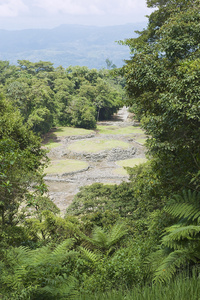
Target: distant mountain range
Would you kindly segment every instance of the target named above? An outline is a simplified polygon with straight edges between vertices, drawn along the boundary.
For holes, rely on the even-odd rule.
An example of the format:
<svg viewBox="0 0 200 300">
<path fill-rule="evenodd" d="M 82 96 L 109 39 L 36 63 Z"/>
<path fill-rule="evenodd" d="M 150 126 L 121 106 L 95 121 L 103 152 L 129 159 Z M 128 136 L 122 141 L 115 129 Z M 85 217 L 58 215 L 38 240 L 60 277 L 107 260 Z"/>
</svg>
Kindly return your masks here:
<svg viewBox="0 0 200 300">
<path fill-rule="evenodd" d="M 11 31 L 9 30 L 0 30 L 0 60 L 7 60 L 14 65 L 19 60 L 25 59 L 34 62 L 41 60 L 44 61 L 49 61 L 53 63 L 55 67 L 61 65 L 66 68 L 71 65 L 87 66 L 89 68 L 95 68 L 99 69 L 107 66 L 105 62 L 107 58 L 118 67 L 122 66 L 125 59 L 129 58 L 129 47 L 119 45 L 116 41 L 123 40 L 130 38 L 136 37 L 135 30 L 142 30 L 147 25 L 144 23 L 134 23 L 132 24 L 102 27 L 76 25 L 64 25 L 51 29 L 32 29 Z"/>
</svg>

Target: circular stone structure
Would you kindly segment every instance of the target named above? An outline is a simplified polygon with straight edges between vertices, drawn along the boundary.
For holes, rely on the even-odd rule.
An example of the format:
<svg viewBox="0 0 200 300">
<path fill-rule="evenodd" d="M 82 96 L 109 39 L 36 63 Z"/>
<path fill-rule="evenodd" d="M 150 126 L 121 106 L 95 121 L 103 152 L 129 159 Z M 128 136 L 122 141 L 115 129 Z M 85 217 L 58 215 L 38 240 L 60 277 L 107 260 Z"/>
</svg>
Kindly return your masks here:
<svg viewBox="0 0 200 300">
<path fill-rule="evenodd" d="M 81 171 L 87 169 L 88 169 L 88 164 L 84 161 L 70 159 L 67 159 L 63 160 L 56 160 L 52 161 L 50 166 L 46 169 L 46 172 L 49 176 L 49 174 L 56 175 L 54 174 L 63 175 Z"/>
<path fill-rule="evenodd" d="M 143 158 L 137 157 L 135 158 L 128 159 L 122 160 L 120 160 L 115 162 L 118 166 L 123 167 L 133 167 L 142 163 L 146 162 L 147 160 L 147 159 L 143 157 L 141 157 Z"/>
<path fill-rule="evenodd" d="M 120 167 L 114 170 L 113 171 L 114 175 L 115 174 L 125 175 L 128 174 L 126 170 L 125 171 L 124 167 L 133 167 L 140 164 L 144 163 L 148 160 L 146 158 L 142 157 L 143 158 L 138 157 L 134 158 L 128 159 L 123 160 L 115 161 L 115 164 Z"/>
<path fill-rule="evenodd" d="M 74 195 L 79 192 L 81 187 L 97 182 L 105 184 L 119 184 L 124 181 L 129 181 L 129 177 L 124 169 L 116 164 L 116 161 L 124 160 L 132 158 L 145 158 L 145 147 L 140 143 L 135 141 L 145 135 L 138 126 L 139 124 L 130 118 L 126 121 L 117 114 L 116 117 L 109 121 L 98 122 L 97 130 L 93 131 L 84 131 L 81 136 L 79 129 L 59 128 L 55 128 L 45 136 L 44 147 L 47 142 L 56 143 L 60 143 L 60 147 L 50 147 L 48 155 L 52 161 L 52 165 L 46 171 L 45 181 L 49 189 L 49 195 L 52 200 L 60 209 L 64 216 L 66 208 L 72 202 Z M 95 149 L 97 140 L 105 140 L 110 142 L 111 147 L 105 150 L 105 143 L 102 149 Z M 82 162 L 84 165 L 79 166 L 77 171 L 74 171 L 74 164 L 69 165 L 69 161 L 73 162 L 75 160 L 77 165 Z M 83 141 L 90 144 L 88 152 L 83 152 Z M 76 146 L 75 150 L 69 150 L 68 146 L 72 147 L 72 145 Z M 124 147 L 120 147 L 120 142 L 124 142 Z M 56 171 L 51 168 L 56 167 Z M 122 175 L 120 171 L 125 171 Z M 115 139 L 116 144 L 112 143 Z M 90 149 L 94 150 L 92 153 Z M 78 154 L 77 149 L 80 151 Z"/>
<path fill-rule="evenodd" d="M 89 140 L 83 140 L 77 141 L 73 143 L 68 146 L 68 150 L 78 153 L 96 153 L 107 150 L 112 150 L 110 149 L 117 148 L 128 149 L 130 145 L 126 142 L 117 140 L 95 139 L 97 140 L 93 140 L 87 141 Z"/>
</svg>

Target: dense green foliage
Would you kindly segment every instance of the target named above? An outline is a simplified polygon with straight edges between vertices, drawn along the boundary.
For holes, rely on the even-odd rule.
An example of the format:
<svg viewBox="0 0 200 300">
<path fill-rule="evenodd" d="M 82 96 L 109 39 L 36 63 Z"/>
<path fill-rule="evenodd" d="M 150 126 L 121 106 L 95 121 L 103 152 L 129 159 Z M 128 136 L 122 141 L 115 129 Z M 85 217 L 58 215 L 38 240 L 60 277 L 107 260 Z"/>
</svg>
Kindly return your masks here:
<svg viewBox="0 0 200 300">
<path fill-rule="evenodd" d="M 39 61 L 41 62 L 34 63 L 24 60 L 18 60 L 18 67 L 10 65 L 8 62 L 0 61 L 1 78 L 0 76 L 0 86 L 1 90 L 5 95 L 7 100 L 11 102 L 20 112 L 24 119 L 24 122 L 28 124 L 33 131 L 37 133 L 46 133 L 54 126 L 60 125 L 65 126 L 69 125 L 77 127 L 88 128 L 95 128 L 97 119 L 102 119 L 109 118 L 122 104 L 124 93 L 122 88 L 124 84 L 122 78 L 113 78 L 112 74 L 107 70 L 103 70 L 97 71 L 95 68 L 90 70 L 86 67 L 69 67 L 65 69 L 61 67 L 54 68 L 52 63 Z"/>
<path fill-rule="evenodd" d="M 23 120 L 19 112 L 14 109 L 14 107 L 1 96 L 0 99 L 0 157 L 0 196 L 1 224 L 2 228 L 6 225 L 16 225 L 19 221 L 19 215 L 16 215 L 20 205 L 24 200 L 30 197 L 42 196 L 46 189 L 43 180 L 43 169 L 47 161 L 47 159 L 45 151 L 41 149 L 41 142 L 39 138 L 34 135 L 30 128 L 23 124 Z M 27 191 L 32 185 L 32 190 L 31 194 Z"/>
<path fill-rule="evenodd" d="M 158 5 L 159 9 L 152 13 L 149 19 L 149 26 L 145 31 L 141 32 L 139 38 L 127 40 L 126 44 L 130 46 L 133 55 L 124 68 L 124 73 L 127 80 L 127 91 L 130 97 L 129 103 L 134 105 L 136 116 L 141 119 L 143 127 L 152 138 L 147 142 L 150 155 L 153 156 L 156 172 L 165 185 L 171 185 L 175 190 L 185 188 L 198 188 L 198 177 L 200 166 L 200 128 L 199 97 L 200 93 L 199 84 L 200 57 L 199 46 L 200 37 L 199 32 L 199 24 L 200 20 L 199 11 L 199 1 L 148 1 L 149 5 Z"/>
<path fill-rule="evenodd" d="M 200 1 L 170 0 L 161 1 L 147 0 L 148 5 L 159 8 L 150 15 L 147 29 L 139 33 L 139 38 L 125 41 L 131 48 L 132 57 L 123 68 L 130 104 L 149 137 L 147 147 L 150 159 L 147 163 L 133 168 L 127 168 L 130 176 L 130 181 L 119 185 L 105 185 L 97 183 L 81 189 L 68 209 L 64 218 L 59 216 L 59 211 L 46 195 L 42 177 L 42 169 L 46 159 L 45 153 L 40 148 L 40 142 L 30 129 L 40 132 L 45 132 L 55 124 L 72 124 L 77 126 L 94 127 L 98 118 L 107 117 L 119 107 L 122 94 L 116 87 L 116 83 L 123 84 L 123 80 L 118 77 L 111 79 L 106 71 L 89 70 L 82 67 L 53 69 L 52 64 L 42 62 L 34 64 L 22 60 L 19 67 L 13 67 L 5 62 L 1 62 L 1 88 L 8 100 L 1 97 L 0 185 L 1 233 L 0 254 L 1 252 L 0 275 L 1 296 L 5 299 L 159 299 L 199 299 L 199 273 L 200 251 L 199 245 L 200 195 L 200 155 L 199 70 L 200 66 L 199 37 L 199 15 Z"/>
<path fill-rule="evenodd" d="M 94 293 L 91 295 L 86 294 L 86 295 L 83 294 L 79 297 L 74 298 L 80 300 L 114 300 L 112 299 L 119 300 L 153 300 L 157 299 L 170 300 L 186 300 L 190 299 L 197 300 L 199 299 L 200 287 L 200 283 L 196 276 L 195 271 L 191 278 L 189 278 L 188 273 L 181 274 L 175 281 L 166 284 L 146 285 L 144 287 L 136 286 L 131 290 L 123 288 L 119 288 L 118 290 L 112 290 L 108 292 L 104 292 Z"/>
<path fill-rule="evenodd" d="M 200 228 L 199 224 L 200 216 L 200 212 L 199 208 L 200 204 L 200 193 L 188 191 L 189 192 L 184 191 L 183 196 L 179 195 L 175 196 L 174 203 L 166 207 L 166 211 L 174 217 L 178 219 L 178 223 L 169 227 L 165 228 L 165 234 L 161 240 L 161 249 L 160 249 L 151 255 L 152 261 L 153 261 L 152 266 L 154 268 L 155 276 L 155 281 L 164 281 L 168 280 L 173 277 L 176 272 L 178 268 L 182 268 L 187 265 L 192 264 L 198 263 L 200 259 L 199 236 Z"/>
</svg>

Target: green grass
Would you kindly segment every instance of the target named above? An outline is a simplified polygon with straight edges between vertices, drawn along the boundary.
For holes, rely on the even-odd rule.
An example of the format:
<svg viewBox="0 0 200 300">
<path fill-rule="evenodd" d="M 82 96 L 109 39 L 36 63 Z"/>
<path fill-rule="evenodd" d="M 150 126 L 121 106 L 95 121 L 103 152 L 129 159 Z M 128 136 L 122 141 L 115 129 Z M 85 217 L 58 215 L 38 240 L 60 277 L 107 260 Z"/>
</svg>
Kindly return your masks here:
<svg viewBox="0 0 200 300">
<path fill-rule="evenodd" d="M 114 174 L 122 175 L 126 175 L 128 174 L 126 170 L 122 167 L 133 167 L 142 163 L 146 162 L 148 160 L 145 158 L 131 158 L 133 159 L 129 159 L 117 161 L 115 163 L 122 168 L 118 168 L 113 171 Z"/>
<path fill-rule="evenodd" d="M 190 278 L 182 276 L 182 277 L 175 280 L 169 283 L 165 284 L 157 284 L 150 286 L 147 285 L 143 287 L 135 287 L 131 290 L 122 289 L 99 293 L 95 293 L 92 295 L 82 295 L 76 298 L 76 300 L 200 300 L 200 278 L 194 276 Z"/>
<path fill-rule="evenodd" d="M 88 165 L 86 162 L 77 160 L 69 159 L 65 159 L 67 160 L 57 160 L 51 161 L 51 163 L 49 167 L 45 170 L 45 173 L 50 174 L 58 174 L 69 173 L 77 171 L 79 171 L 88 167 Z"/>
<path fill-rule="evenodd" d="M 123 168 L 116 168 L 118 169 L 114 169 L 112 173 L 117 175 L 121 175 L 124 176 L 128 175 L 127 171 Z"/>
<path fill-rule="evenodd" d="M 144 137 L 145 138 L 141 138 L 134 140 L 137 142 L 141 144 L 145 144 L 145 143 L 147 139 Z"/>
<path fill-rule="evenodd" d="M 100 134 L 111 134 L 115 135 L 120 134 L 128 135 L 137 134 L 144 134 L 144 132 L 141 128 L 132 126 L 123 127 L 113 126 L 109 126 L 99 125 L 98 127 L 97 125 L 97 130 L 98 130 Z"/>
<path fill-rule="evenodd" d="M 89 130 L 81 128 L 65 127 L 58 127 L 54 132 L 53 130 L 53 134 L 57 136 L 57 137 L 68 136 L 72 136 L 87 135 L 92 133 L 96 133 L 92 130 Z"/>
<path fill-rule="evenodd" d="M 129 159 L 117 161 L 115 162 L 118 166 L 125 167 L 134 167 L 134 166 L 145 162 L 148 160 L 145 158 L 131 158 L 133 159 Z"/>
<path fill-rule="evenodd" d="M 90 153 L 96 153 L 100 152 L 104 150 L 110 150 L 113 148 L 121 148 L 125 149 L 129 148 L 129 144 L 125 142 L 117 140 L 107 140 L 100 139 L 96 140 L 82 140 L 75 142 L 72 144 L 68 146 L 68 149 L 75 152 L 79 153 L 83 152 Z"/>
<path fill-rule="evenodd" d="M 43 145 L 44 146 L 48 148 L 49 149 L 55 148 L 61 146 L 61 143 L 54 142 L 51 138 L 48 143 Z"/>
</svg>

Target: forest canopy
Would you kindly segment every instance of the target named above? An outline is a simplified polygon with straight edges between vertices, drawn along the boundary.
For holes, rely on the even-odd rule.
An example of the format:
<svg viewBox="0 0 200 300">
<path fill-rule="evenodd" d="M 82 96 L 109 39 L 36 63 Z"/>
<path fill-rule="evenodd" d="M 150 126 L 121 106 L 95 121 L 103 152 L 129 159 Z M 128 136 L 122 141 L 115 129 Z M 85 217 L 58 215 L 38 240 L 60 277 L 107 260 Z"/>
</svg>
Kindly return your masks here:
<svg viewBox="0 0 200 300">
<path fill-rule="evenodd" d="M 90 129 L 96 127 L 96 121 L 103 119 L 108 118 L 122 106 L 122 101 L 125 96 L 123 89 L 124 81 L 120 76 L 114 77 L 111 75 L 111 71 L 105 70 L 88 69 L 87 67 L 69 67 L 65 70 L 62 66 L 54 68 L 52 63 L 42 61 L 35 63 L 25 60 L 18 60 L 18 66 L 11 65 L 6 61 L 0 61 L 0 68 L 1 72 L 0 79 L 0 91 L 5 95 L 6 99 L 12 103 L 20 112 L 24 120 L 35 133 L 43 134 L 47 132 L 54 126 L 72 126 Z"/>
</svg>

